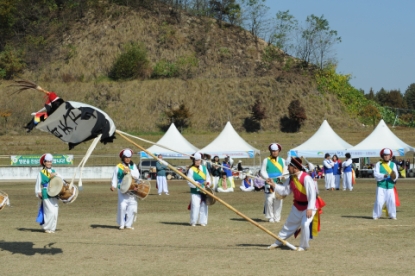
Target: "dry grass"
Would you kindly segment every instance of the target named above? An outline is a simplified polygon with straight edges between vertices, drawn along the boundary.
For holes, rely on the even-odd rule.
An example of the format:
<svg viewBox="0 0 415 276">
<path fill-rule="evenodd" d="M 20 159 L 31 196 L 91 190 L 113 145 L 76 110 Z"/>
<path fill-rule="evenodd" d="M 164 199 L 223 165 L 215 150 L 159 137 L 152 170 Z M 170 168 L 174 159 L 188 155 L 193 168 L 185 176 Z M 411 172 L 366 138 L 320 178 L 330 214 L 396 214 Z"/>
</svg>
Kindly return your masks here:
<svg viewBox="0 0 415 276">
<path fill-rule="evenodd" d="M 393 275 L 411 274 L 415 245 L 411 237 L 415 227 L 413 219 L 415 188 L 413 181 L 401 181 L 398 187 L 402 204 L 398 209 L 397 221 L 382 219 L 374 222 L 371 218 L 372 208 L 375 195 L 375 184 L 373 180 L 359 180 L 353 192 L 337 192 L 321 191 L 321 195 L 327 203 L 322 218 L 322 230 L 317 238 L 311 242 L 311 249 L 307 252 L 296 252 L 284 249 L 266 250 L 267 246 L 273 242 L 272 238 L 218 203 L 209 209 L 209 223 L 207 227 L 188 227 L 189 214 L 186 208 L 190 198 L 187 186 L 183 181 L 170 181 L 170 196 L 156 196 L 154 189 L 147 199 L 139 202 L 139 214 L 134 231 L 119 231 L 115 223 L 117 195 L 109 191 L 109 183 L 85 183 L 85 189 L 72 205 L 61 205 L 57 232 L 53 235 L 41 233 L 35 222 L 37 201 L 34 196 L 32 183 L 0 183 L 0 189 L 9 193 L 12 205 L 1 212 L 2 230 L 0 234 L 0 256 L 3 275 L 43 274 L 50 275 L 78 274 L 85 275 L 227 275 L 265 275 L 275 273 L 279 275 L 302 275 L 310 273 L 337 275 Z M 265 222 L 262 213 L 263 193 L 244 193 L 238 192 L 219 196 L 240 211 L 277 234 L 282 225 Z M 283 221 L 289 213 L 291 198 L 284 202 Z M 288 242 L 298 246 L 298 241 L 292 238 Z"/>
</svg>

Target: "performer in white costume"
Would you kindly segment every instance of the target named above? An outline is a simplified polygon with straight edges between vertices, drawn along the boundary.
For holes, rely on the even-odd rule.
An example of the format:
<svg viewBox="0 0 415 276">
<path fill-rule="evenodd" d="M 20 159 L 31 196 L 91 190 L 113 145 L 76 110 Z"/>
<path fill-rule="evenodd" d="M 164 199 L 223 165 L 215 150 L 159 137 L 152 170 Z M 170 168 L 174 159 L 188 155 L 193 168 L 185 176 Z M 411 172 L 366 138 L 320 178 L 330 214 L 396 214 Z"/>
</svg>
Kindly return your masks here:
<svg viewBox="0 0 415 276">
<path fill-rule="evenodd" d="M 319 197 L 317 200 L 316 187 L 314 181 L 305 171 L 304 173 L 301 159 L 292 157 L 288 166 L 288 170 L 290 174 L 290 178 L 285 181 L 283 185 L 275 185 L 275 192 L 283 196 L 293 193 L 294 201 L 291 211 L 283 227 L 278 235 L 281 239 L 286 240 L 298 231 L 298 229 L 301 229 L 301 237 L 298 251 L 303 251 L 309 248 L 310 233 L 316 236 L 318 231 L 319 219 L 318 209 L 320 209 L 324 206 L 324 202 Z M 274 244 L 270 245 L 268 249 L 280 247 L 283 244 L 277 240 Z M 313 223 L 312 227 L 312 231 L 310 231 L 310 224 Z M 317 220 L 313 220 L 315 215 Z"/>
<path fill-rule="evenodd" d="M 206 196 L 200 192 L 199 188 L 198 188 L 190 182 L 188 182 L 190 189 L 191 196 L 190 211 L 190 225 L 195 227 L 198 222 L 202 226 L 206 226 L 208 221 L 208 207 L 206 204 Z M 194 181 L 199 183 L 202 188 L 210 187 L 211 180 L 210 175 L 206 167 L 201 164 L 202 160 L 202 154 L 198 152 L 192 156 L 193 163 L 191 167 L 189 168 L 187 176 Z"/>
<path fill-rule="evenodd" d="M 325 154 L 325 158 L 323 162 L 325 178 L 325 186 L 326 190 L 334 190 L 335 186 L 335 179 L 333 173 L 334 162 L 330 159 L 330 155 L 331 154 L 327 153 Z"/>
<path fill-rule="evenodd" d="M 334 164 L 333 169 L 333 173 L 335 184 L 335 189 L 338 190 L 340 189 L 341 171 L 341 168 L 342 164 L 340 160 L 339 160 L 337 155 L 335 153 L 332 158 L 332 160 Z"/>
<path fill-rule="evenodd" d="M 352 161 L 350 152 L 345 154 L 346 160 L 342 163 L 343 181 L 343 191 L 347 190 L 351 191 L 353 190 L 352 181 Z"/>
<path fill-rule="evenodd" d="M 376 179 L 377 183 L 376 199 L 374 204 L 373 213 L 373 219 L 377 220 L 378 218 L 382 216 L 382 208 L 385 203 L 387 208 L 388 214 L 390 219 L 396 219 L 396 205 L 394 188 L 399 175 L 397 169 L 396 163 L 389 161 L 393 155 L 392 150 L 387 148 L 383 148 L 380 153 L 382 160 L 376 163 L 374 171 L 374 178 Z"/>
<path fill-rule="evenodd" d="M 132 225 L 136 218 L 137 214 L 137 201 L 135 196 L 128 193 L 121 193 L 120 189 L 120 185 L 124 177 L 127 173 L 131 173 L 132 179 L 139 179 L 140 174 L 135 164 L 131 160 L 132 155 L 133 153 L 131 149 L 123 149 L 119 154 L 121 161 L 115 168 L 112 179 L 111 184 L 110 190 L 113 191 L 118 188 L 118 201 L 117 222 L 120 230 L 126 229 L 133 230 Z"/>
<path fill-rule="evenodd" d="M 42 155 L 40 159 L 40 165 L 44 167 L 39 173 L 37 177 L 35 188 L 35 193 L 37 197 L 41 200 L 38 216 L 36 220 L 42 227 L 46 233 L 55 233 L 56 227 L 57 227 L 58 213 L 59 208 L 58 203 L 58 197 L 50 197 L 47 192 L 50 180 L 54 177 L 59 177 L 63 178 L 52 168 L 53 156 L 49 153 Z"/>
<path fill-rule="evenodd" d="M 283 158 L 279 157 L 279 154 L 282 148 L 278 143 L 273 143 L 269 145 L 270 156 L 264 159 L 262 163 L 261 170 L 261 176 L 266 179 L 264 191 L 265 195 L 264 212 L 266 218 L 272 223 L 280 221 L 283 202 L 283 199 L 277 199 L 274 192 L 273 187 L 273 183 L 282 183 L 282 179 L 278 177 L 285 173 L 287 169 Z"/>
<path fill-rule="evenodd" d="M 168 185 L 166 175 L 166 170 L 168 167 L 166 163 L 162 160 L 162 156 L 160 153 L 157 158 L 161 161 L 157 161 L 156 165 L 157 177 L 158 195 L 161 195 L 163 191 L 166 195 L 169 195 L 168 189 Z"/>
</svg>

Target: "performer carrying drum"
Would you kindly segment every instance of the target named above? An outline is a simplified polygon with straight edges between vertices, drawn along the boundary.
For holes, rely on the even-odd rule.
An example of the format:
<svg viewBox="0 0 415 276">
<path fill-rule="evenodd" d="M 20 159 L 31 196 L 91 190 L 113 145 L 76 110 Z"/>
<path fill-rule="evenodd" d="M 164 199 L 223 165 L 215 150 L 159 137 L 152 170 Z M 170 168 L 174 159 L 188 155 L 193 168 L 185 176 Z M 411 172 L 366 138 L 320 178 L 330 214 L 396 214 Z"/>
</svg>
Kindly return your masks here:
<svg viewBox="0 0 415 276">
<path fill-rule="evenodd" d="M 41 166 L 43 166 L 42 170 L 39 173 L 36 181 L 35 190 L 35 194 L 41 201 L 38 216 L 36 220 L 42 227 L 46 233 L 55 233 L 58 217 L 58 200 L 57 195 L 60 191 L 62 187 L 63 183 L 62 177 L 52 168 L 53 157 L 50 153 L 46 153 L 41 156 L 40 161 Z M 57 185 L 51 185 L 50 183 L 52 179 L 57 180 L 57 181 L 53 183 L 62 183 Z"/>
<path fill-rule="evenodd" d="M 124 178 L 129 179 L 127 178 L 139 179 L 139 172 L 135 164 L 131 160 L 132 155 L 133 153 L 131 149 L 124 149 L 118 154 L 122 161 L 115 168 L 112 179 L 112 185 L 110 189 L 112 191 L 117 188 L 118 190 L 118 204 L 117 221 L 120 230 L 125 228 L 131 230 L 135 229 L 131 226 L 135 220 L 137 213 L 137 201 L 135 196 L 129 192 L 123 193 L 120 190 L 120 185 Z"/>
</svg>

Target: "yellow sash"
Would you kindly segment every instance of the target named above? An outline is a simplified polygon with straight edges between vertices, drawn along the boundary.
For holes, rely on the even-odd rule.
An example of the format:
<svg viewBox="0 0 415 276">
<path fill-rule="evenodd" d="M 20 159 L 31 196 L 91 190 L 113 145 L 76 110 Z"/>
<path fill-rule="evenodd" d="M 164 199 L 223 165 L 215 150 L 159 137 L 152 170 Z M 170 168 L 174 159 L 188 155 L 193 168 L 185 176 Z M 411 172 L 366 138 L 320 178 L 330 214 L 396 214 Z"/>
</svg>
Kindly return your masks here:
<svg viewBox="0 0 415 276">
<path fill-rule="evenodd" d="M 122 163 L 121 163 L 120 163 L 116 166 L 119 166 L 117 167 L 123 171 L 124 171 L 125 167 Z"/>
<path fill-rule="evenodd" d="M 50 174 L 48 170 L 47 169 L 43 169 L 41 172 L 50 179 Z"/>
<path fill-rule="evenodd" d="M 390 167 L 389 165 L 388 167 L 388 163 L 382 162 L 382 165 L 385 170 L 386 170 L 389 175 L 391 174 L 392 170 Z"/>
<path fill-rule="evenodd" d="M 203 180 L 206 180 L 206 176 L 203 171 L 204 170 L 199 170 L 199 169 L 193 166 L 191 168 L 193 171 L 194 172 L 198 174 Z"/>
<path fill-rule="evenodd" d="M 293 176 L 292 179 L 296 187 L 302 194 L 307 195 L 305 187 L 301 184 L 297 176 Z"/>
<path fill-rule="evenodd" d="M 270 157 L 268 157 L 268 158 L 277 169 L 282 173 L 283 173 L 283 169 L 279 163 L 277 162 L 278 158 L 278 157 L 274 159 Z"/>
</svg>

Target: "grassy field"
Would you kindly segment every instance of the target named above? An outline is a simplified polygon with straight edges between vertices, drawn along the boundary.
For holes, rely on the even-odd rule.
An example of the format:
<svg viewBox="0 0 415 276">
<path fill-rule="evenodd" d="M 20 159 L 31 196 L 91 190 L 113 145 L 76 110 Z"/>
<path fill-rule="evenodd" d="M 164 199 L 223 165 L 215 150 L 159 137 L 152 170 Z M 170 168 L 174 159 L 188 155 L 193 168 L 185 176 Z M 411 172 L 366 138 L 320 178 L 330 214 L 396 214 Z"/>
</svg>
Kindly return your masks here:
<svg viewBox="0 0 415 276">
<path fill-rule="evenodd" d="M 190 227 L 187 207 L 190 197 L 185 181 L 169 181 L 170 196 L 158 196 L 153 189 L 147 199 L 139 202 L 139 209 L 134 231 L 119 231 L 115 222 L 116 215 L 117 195 L 109 191 L 109 183 L 86 183 L 77 200 L 71 205 L 60 205 L 58 227 L 56 234 L 44 234 L 35 222 L 38 202 L 34 195 L 34 183 L 0 183 L 0 189 L 8 193 L 11 201 L 11 207 L 6 207 L 0 214 L 1 225 L 0 238 L 0 259 L 2 275 L 66 275 L 70 274 L 93 275 L 265 275 L 273 274 L 282 275 L 326 274 L 331 275 L 400 275 L 413 273 L 414 242 L 411 237 L 415 229 L 414 216 L 415 183 L 411 180 L 401 180 L 398 187 L 402 205 L 398 210 L 396 221 L 384 218 L 375 221 L 370 218 L 375 197 L 375 180 L 359 180 L 352 192 L 322 190 L 321 195 L 327 204 L 322 217 L 322 229 L 318 237 L 311 241 L 311 249 L 306 252 L 295 252 L 285 248 L 273 250 L 265 249 L 275 240 L 219 203 L 209 208 L 209 221 L 207 227 Z M 221 198 L 240 211 L 275 233 L 281 229 L 282 223 L 271 224 L 265 221 L 262 212 L 263 192 L 245 193 L 238 191 L 230 194 L 219 194 Z M 291 208 L 291 196 L 285 200 L 282 214 L 284 222 Z M 297 246 L 300 241 L 290 238 L 289 242 Z M 321 181 L 318 186 L 324 187 Z"/>
</svg>

